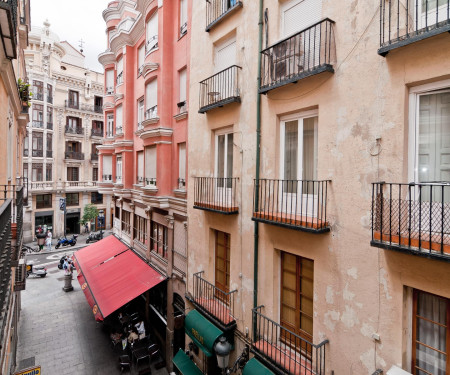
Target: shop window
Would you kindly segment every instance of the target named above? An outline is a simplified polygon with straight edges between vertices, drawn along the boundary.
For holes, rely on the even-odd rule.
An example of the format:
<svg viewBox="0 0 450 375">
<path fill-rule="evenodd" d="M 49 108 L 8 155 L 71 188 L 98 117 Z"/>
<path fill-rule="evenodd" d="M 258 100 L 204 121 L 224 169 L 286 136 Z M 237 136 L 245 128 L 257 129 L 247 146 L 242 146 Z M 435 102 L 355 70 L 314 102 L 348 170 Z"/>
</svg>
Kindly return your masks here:
<svg viewBox="0 0 450 375">
<path fill-rule="evenodd" d="M 147 227 L 147 223 L 146 225 L 147 220 L 144 218 L 135 214 L 134 217 L 134 223 L 133 238 L 143 244 L 147 244 L 147 235 L 146 231 Z"/>
<path fill-rule="evenodd" d="M 92 192 L 91 195 L 91 203 L 94 204 L 102 204 L 103 202 L 103 195 L 101 193 L 97 192 Z"/>
<path fill-rule="evenodd" d="M 151 224 L 151 250 L 157 253 L 164 258 L 167 258 L 168 254 L 167 255 L 168 245 L 168 228 L 156 222 L 152 221 Z"/>
<path fill-rule="evenodd" d="M 131 234 L 131 213 L 127 211 L 123 210 L 122 213 L 122 232 L 123 232 L 127 234 Z"/>
</svg>

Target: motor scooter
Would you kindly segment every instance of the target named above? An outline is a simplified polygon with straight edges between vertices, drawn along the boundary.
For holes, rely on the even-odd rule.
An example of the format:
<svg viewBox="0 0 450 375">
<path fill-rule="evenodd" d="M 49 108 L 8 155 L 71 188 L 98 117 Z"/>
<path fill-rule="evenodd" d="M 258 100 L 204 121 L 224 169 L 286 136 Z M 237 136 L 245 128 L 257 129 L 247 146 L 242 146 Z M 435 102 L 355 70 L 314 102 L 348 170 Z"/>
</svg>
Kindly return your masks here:
<svg viewBox="0 0 450 375">
<path fill-rule="evenodd" d="M 57 249 L 61 246 L 74 246 L 77 242 L 77 237 L 79 236 L 74 234 L 71 239 L 67 239 L 67 237 L 60 237 L 58 240 L 56 246 L 55 244 L 55 249 Z"/>
<path fill-rule="evenodd" d="M 66 255 L 62 256 L 57 267 L 61 270 L 64 268 L 64 263 L 67 258 L 68 263 L 70 267 L 70 271 L 72 272 L 75 268 L 74 264 L 73 263 L 72 259 Z"/>
<path fill-rule="evenodd" d="M 45 267 L 39 265 L 35 266 L 32 264 L 27 264 L 26 267 L 26 275 L 27 279 L 30 275 L 38 276 L 42 278 L 43 278 L 47 275 L 47 271 Z"/>
<path fill-rule="evenodd" d="M 101 230 L 100 232 L 97 233 L 91 232 L 86 240 L 86 242 L 87 244 L 91 242 L 95 242 L 101 240 L 103 238 L 103 234 Z"/>
</svg>

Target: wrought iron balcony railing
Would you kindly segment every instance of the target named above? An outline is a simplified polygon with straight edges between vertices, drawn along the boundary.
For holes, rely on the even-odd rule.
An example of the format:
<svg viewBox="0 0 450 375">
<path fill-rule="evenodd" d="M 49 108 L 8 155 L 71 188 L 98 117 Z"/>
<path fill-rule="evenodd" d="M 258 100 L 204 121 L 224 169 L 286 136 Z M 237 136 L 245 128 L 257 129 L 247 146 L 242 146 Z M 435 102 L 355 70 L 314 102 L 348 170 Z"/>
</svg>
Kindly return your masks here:
<svg viewBox="0 0 450 375">
<path fill-rule="evenodd" d="M 238 9 L 243 6 L 242 1 L 236 0 L 210 0 L 206 2 L 206 31 L 210 31 L 215 25 L 221 21 L 230 14 Z"/>
<path fill-rule="evenodd" d="M 372 201 L 372 235 L 371 246 L 395 250 L 426 257 L 450 261 L 450 183 L 412 183 L 408 184 L 379 182 L 373 184 Z"/>
<path fill-rule="evenodd" d="M 397 48 L 446 32 L 450 31 L 450 3 L 446 0 L 380 0 L 380 47 L 378 51 L 380 55 L 384 56 L 391 50 Z"/>
<path fill-rule="evenodd" d="M 65 129 L 65 133 L 68 134 L 83 134 L 83 127 L 79 126 L 74 126 L 74 127 L 66 125 Z"/>
<path fill-rule="evenodd" d="M 110 87 L 106 87 L 105 91 L 106 93 L 106 95 L 114 95 L 114 87 L 112 86 Z"/>
<path fill-rule="evenodd" d="M 84 153 L 81 152 L 67 151 L 65 153 L 65 159 L 71 159 L 80 160 L 84 160 Z"/>
<path fill-rule="evenodd" d="M 97 113 L 103 113 L 103 106 L 101 105 L 94 105 L 94 112 Z"/>
<path fill-rule="evenodd" d="M 44 100 L 44 96 L 43 92 L 34 91 L 33 89 L 33 92 L 32 99 L 42 101 Z"/>
<path fill-rule="evenodd" d="M 145 178 L 145 186 L 148 187 L 156 187 L 157 183 L 157 179 L 155 178 Z"/>
<path fill-rule="evenodd" d="M 31 182 L 30 185 L 30 189 L 33 190 L 46 190 L 53 189 L 54 185 L 54 183 L 52 182 Z"/>
<path fill-rule="evenodd" d="M 194 177 L 194 208 L 226 214 L 235 214 L 239 212 L 239 208 L 236 200 L 237 194 L 237 184 L 238 178 L 203 177 Z"/>
<path fill-rule="evenodd" d="M 53 130 L 53 123 L 51 122 L 47 122 L 47 129 L 49 130 Z"/>
<path fill-rule="evenodd" d="M 32 150 L 32 157 L 43 157 L 43 150 Z"/>
<path fill-rule="evenodd" d="M 47 102 L 51 104 L 53 104 L 53 96 L 49 95 L 47 95 Z"/>
<path fill-rule="evenodd" d="M 80 105 L 78 101 L 70 100 L 65 100 L 65 108 L 78 109 L 80 108 Z"/>
<path fill-rule="evenodd" d="M 178 178 L 178 189 L 181 190 L 185 190 L 186 187 L 186 183 L 185 179 L 181 178 Z"/>
<path fill-rule="evenodd" d="M 221 325 L 228 328 L 236 325 L 234 314 L 235 299 L 234 299 L 237 289 L 229 292 L 224 291 L 202 278 L 203 271 L 193 274 L 193 293 L 191 301 L 200 310 Z"/>
<path fill-rule="evenodd" d="M 91 130 L 91 136 L 94 137 L 103 137 L 103 129 L 99 129 L 93 128 Z"/>
<path fill-rule="evenodd" d="M 233 65 L 200 82 L 200 106 L 199 113 L 204 113 L 214 108 L 220 107 L 233 102 L 241 102 L 239 86 L 239 73 L 242 68 L 236 65 Z"/>
<path fill-rule="evenodd" d="M 98 161 L 99 157 L 100 156 L 96 153 L 91 153 L 91 161 Z"/>
<path fill-rule="evenodd" d="M 304 78 L 327 71 L 334 72 L 333 65 L 335 58 L 335 46 L 333 29 L 334 21 L 327 18 L 261 51 L 262 56 L 260 93 L 265 93 L 271 90 L 287 84 L 296 82 Z"/>
<path fill-rule="evenodd" d="M 258 306 L 252 310 L 253 327 L 255 328 L 255 333 L 252 339 L 252 349 L 259 359 L 264 363 L 273 369 L 282 369 L 284 373 L 295 375 L 299 374 L 306 375 L 325 375 L 325 365 L 326 345 L 329 341 L 325 340 L 316 345 L 303 338 L 263 315 L 261 311 L 264 306 Z"/>
<path fill-rule="evenodd" d="M 102 175 L 102 181 L 107 182 L 111 182 L 112 180 L 112 175 L 110 174 L 106 174 Z"/>
<path fill-rule="evenodd" d="M 119 85 L 123 83 L 123 72 L 121 72 L 117 75 L 116 80 L 116 84 Z"/>
<path fill-rule="evenodd" d="M 6 57 L 10 59 L 17 59 L 17 21 L 18 13 L 17 9 L 18 5 L 18 0 L 0 0 L 0 7 L 2 15 L 1 21 L 1 37 L 3 41 Z"/>
<path fill-rule="evenodd" d="M 144 177 L 138 176 L 137 177 L 136 181 L 138 185 L 142 185 L 144 182 Z"/>
<path fill-rule="evenodd" d="M 316 233 L 321 233 L 330 231 L 330 224 L 327 218 L 327 197 L 329 180 L 320 181 L 314 180 L 283 180 L 262 179 L 254 181 L 254 186 L 253 215 L 252 220 L 286 227 L 294 229 Z"/>
<path fill-rule="evenodd" d="M 181 114 L 187 112 L 187 103 L 185 99 L 184 101 L 182 101 L 178 103 L 177 102 L 178 114 Z"/>
<path fill-rule="evenodd" d="M 44 127 L 44 122 L 42 121 L 33 120 L 32 123 L 32 127 L 34 128 L 38 128 L 43 129 Z"/>
</svg>

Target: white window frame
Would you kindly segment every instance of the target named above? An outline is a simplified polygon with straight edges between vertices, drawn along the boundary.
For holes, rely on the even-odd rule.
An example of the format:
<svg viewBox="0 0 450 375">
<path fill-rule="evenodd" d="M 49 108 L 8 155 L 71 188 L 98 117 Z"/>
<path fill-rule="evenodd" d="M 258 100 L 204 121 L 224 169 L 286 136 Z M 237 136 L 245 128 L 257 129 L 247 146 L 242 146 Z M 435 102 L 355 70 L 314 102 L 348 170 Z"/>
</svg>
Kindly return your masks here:
<svg viewBox="0 0 450 375">
<path fill-rule="evenodd" d="M 123 173 L 122 164 L 122 156 L 117 156 L 116 159 L 116 181 L 117 183 L 121 183 L 122 181 L 122 171 Z"/>
<path fill-rule="evenodd" d="M 116 134 L 123 134 L 124 131 L 123 126 L 123 108 L 122 104 L 121 104 L 116 107 L 116 113 L 115 118 L 116 116 Z M 120 132 L 117 130 L 120 129 Z"/>
<path fill-rule="evenodd" d="M 178 188 L 184 190 L 186 185 L 186 143 L 184 142 L 178 144 L 178 159 L 179 163 L 178 168 L 178 174 L 179 180 L 183 180 L 184 180 L 184 184 L 183 182 L 179 181 Z"/>
<path fill-rule="evenodd" d="M 148 20 L 146 23 L 146 40 L 145 44 L 146 46 L 146 55 L 158 49 L 158 27 L 159 29 L 158 20 L 158 11 L 156 11 Z M 150 23 L 153 21 L 156 16 L 156 19 L 156 31 L 156 35 L 152 30 L 151 32 Z M 152 38 L 156 37 L 156 40 Z M 150 35 L 150 34 L 154 34 L 155 35 Z"/>
<path fill-rule="evenodd" d="M 180 12 L 180 18 L 179 16 L 180 24 L 180 37 L 186 34 L 187 32 L 187 25 L 188 21 L 187 10 L 187 0 L 179 0 Z M 186 25 L 186 26 L 183 25 L 187 24 Z"/>
<path fill-rule="evenodd" d="M 225 144 L 224 167 L 224 178 L 231 178 L 234 176 L 227 176 L 228 163 L 227 156 L 228 150 L 230 146 L 228 143 L 228 139 L 227 134 L 233 134 L 233 144 L 230 145 L 233 149 L 234 141 L 234 135 L 233 128 L 228 127 L 223 129 L 215 131 L 214 136 L 215 147 L 214 164 L 214 177 L 218 177 L 218 164 L 219 160 L 218 158 L 219 146 L 218 139 L 219 141 L 219 136 L 224 135 L 225 137 Z M 233 164 L 234 162 L 234 148 L 233 150 Z"/>
<path fill-rule="evenodd" d="M 145 109 L 144 111 L 145 105 L 145 100 L 146 99 L 142 98 L 138 100 L 137 107 L 138 126 L 138 130 L 142 128 L 142 122 L 144 121 L 145 117 Z"/>
<path fill-rule="evenodd" d="M 107 69 L 105 73 L 105 82 L 106 84 L 105 91 L 107 95 L 113 95 L 114 93 L 114 69 Z"/>
<path fill-rule="evenodd" d="M 114 114 L 112 113 L 108 113 L 107 116 L 107 135 L 106 133 L 107 138 L 109 138 L 113 137 L 114 133 Z"/>
<path fill-rule="evenodd" d="M 280 40 L 285 38 L 291 35 L 293 35 L 304 29 L 305 28 L 302 28 L 292 33 L 287 34 L 285 31 L 285 14 L 286 10 L 295 6 L 296 6 L 301 3 L 308 0 L 292 0 L 284 3 L 280 8 L 280 28 L 279 30 Z M 306 28 L 312 25 L 317 22 L 321 20 L 321 14 L 320 15 L 317 20 L 313 20 L 309 23 L 307 24 Z M 320 1 L 320 10 L 321 8 L 320 14 L 321 12 L 322 14 L 322 0 L 309 0 L 310 1 Z"/>
<path fill-rule="evenodd" d="M 102 180 L 104 175 L 111 175 L 112 177 L 112 156 L 110 155 L 103 155 L 102 171 Z M 110 180 L 105 180 L 108 181 Z"/>
</svg>

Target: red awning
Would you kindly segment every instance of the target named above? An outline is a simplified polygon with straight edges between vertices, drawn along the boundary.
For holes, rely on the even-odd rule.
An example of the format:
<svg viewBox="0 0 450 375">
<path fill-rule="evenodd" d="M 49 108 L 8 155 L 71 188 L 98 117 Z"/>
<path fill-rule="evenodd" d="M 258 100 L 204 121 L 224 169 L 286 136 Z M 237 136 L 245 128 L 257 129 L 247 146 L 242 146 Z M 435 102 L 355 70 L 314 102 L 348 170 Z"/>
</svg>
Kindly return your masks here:
<svg viewBox="0 0 450 375">
<path fill-rule="evenodd" d="M 101 321 L 119 308 L 166 279 L 145 262 L 123 243 L 113 236 L 109 236 L 104 239 L 75 252 L 73 256 L 75 265 L 78 272 L 78 280 L 97 321 Z"/>
</svg>

